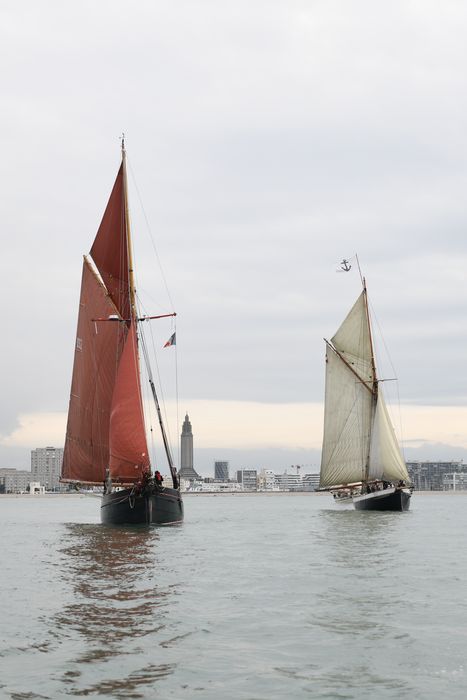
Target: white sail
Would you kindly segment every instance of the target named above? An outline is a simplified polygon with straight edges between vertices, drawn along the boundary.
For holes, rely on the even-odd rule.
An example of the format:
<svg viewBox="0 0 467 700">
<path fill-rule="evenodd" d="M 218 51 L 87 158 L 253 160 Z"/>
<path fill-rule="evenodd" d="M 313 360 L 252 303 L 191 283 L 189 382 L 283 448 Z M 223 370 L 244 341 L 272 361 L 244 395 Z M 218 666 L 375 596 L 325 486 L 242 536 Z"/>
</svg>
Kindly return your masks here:
<svg viewBox="0 0 467 700">
<path fill-rule="evenodd" d="M 366 290 L 363 290 L 345 319 L 334 336 L 331 341 L 334 346 L 350 366 L 356 371 L 360 378 L 368 383 L 369 388 L 373 387 L 374 376 L 372 360 L 372 347 L 366 300 Z"/>
<path fill-rule="evenodd" d="M 372 353 L 371 332 L 367 310 L 366 289 L 364 289 L 333 338 L 326 355 L 326 380 L 324 430 L 321 466 L 320 487 L 327 487 L 367 480 L 410 481 L 409 476 L 387 410 L 382 392 L 378 392 L 376 403 L 374 390 L 376 378 Z"/>
<path fill-rule="evenodd" d="M 326 383 L 324 429 L 320 479 L 320 486 L 324 487 L 364 480 L 369 457 L 372 416 L 374 403 L 373 390 L 374 376 L 371 339 L 366 300 L 366 290 L 363 290 L 345 319 L 333 337 L 332 342 L 337 353 L 328 347 L 326 359 Z"/>
<path fill-rule="evenodd" d="M 326 358 L 326 380 L 324 430 L 320 478 L 320 487 L 324 487 L 361 481 L 365 478 L 365 471 L 370 448 L 370 431 L 372 416 L 373 394 L 367 387 L 330 347 L 328 348 Z"/>
<path fill-rule="evenodd" d="M 403 480 L 409 483 L 410 479 L 407 471 L 387 409 L 381 390 L 378 396 L 371 438 L 369 472 L 368 479 L 384 479 L 390 481 L 396 481 Z"/>
</svg>

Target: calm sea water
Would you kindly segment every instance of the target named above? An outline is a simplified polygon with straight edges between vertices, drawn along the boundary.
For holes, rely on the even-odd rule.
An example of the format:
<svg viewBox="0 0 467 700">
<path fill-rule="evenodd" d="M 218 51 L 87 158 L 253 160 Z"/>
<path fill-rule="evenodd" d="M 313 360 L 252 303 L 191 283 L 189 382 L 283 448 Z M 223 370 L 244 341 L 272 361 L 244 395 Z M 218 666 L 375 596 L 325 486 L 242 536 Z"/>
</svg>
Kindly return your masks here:
<svg viewBox="0 0 467 700">
<path fill-rule="evenodd" d="M 363 699 L 405 698 L 431 700 L 467 697 L 467 629 L 467 495 L 415 495 L 410 513 L 367 513 L 336 507 L 327 495 L 186 496 L 186 520 L 182 526 L 155 529 L 116 529 L 98 524 L 99 498 L 80 496 L 0 498 L 0 525 L 1 529 L 0 698 L 16 700 L 57 699 L 69 697 L 257 700 L 314 698 Z"/>
</svg>

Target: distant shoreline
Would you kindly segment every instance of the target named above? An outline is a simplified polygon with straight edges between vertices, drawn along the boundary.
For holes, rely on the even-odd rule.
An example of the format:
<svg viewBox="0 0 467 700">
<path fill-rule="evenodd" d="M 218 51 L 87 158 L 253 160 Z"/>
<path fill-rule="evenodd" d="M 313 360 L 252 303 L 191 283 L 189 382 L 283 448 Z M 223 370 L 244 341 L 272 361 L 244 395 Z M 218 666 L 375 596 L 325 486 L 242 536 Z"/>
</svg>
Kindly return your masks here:
<svg viewBox="0 0 467 700">
<path fill-rule="evenodd" d="M 331 493 L 322 491 L 259 491 L 245 492 L 237 491 L 227 492 L 205 491 L 199 492 L 182 492 L 182 496 L 198 496 L 202 495 L 217 496 L 228 496 L 232 495 L 237 496 L 297 496 L 302 495 L 320 497 L 329 497 Z M 456 496 L 458 495 L 467 496 L 467 488 L 466 490 L 446 491 L 414 491 L 412 495 L 417 496 L 424 495 L 452 495 Z"/>
<path fill-rule="evenodd" d="M 305 491 L 240 491 L 231 491 L 227 492 L 213 491 L 202 491 L 198 492 L 182 492 L 182 497 L 189 497 L 203 496 L 216 497 L 233 496 L 240 497 L 263 496 L 269 497 L 298 496 L 329 497 L 329 492 Z M 54 493 L 36 494 L 32 496 L 26 493 L 22 494 L 0 494 L 0 499 L 23 498 L 32 498 L 36 499 L 66 497 L 100 498 L 101 493 L 84 493 L 74 492 L 72 493 Z M 414 497 L 433 495 L 454 496 L 467 496 L 467 488 L 466 490 L 446 491 L 414 491 Z"/>
</svg>

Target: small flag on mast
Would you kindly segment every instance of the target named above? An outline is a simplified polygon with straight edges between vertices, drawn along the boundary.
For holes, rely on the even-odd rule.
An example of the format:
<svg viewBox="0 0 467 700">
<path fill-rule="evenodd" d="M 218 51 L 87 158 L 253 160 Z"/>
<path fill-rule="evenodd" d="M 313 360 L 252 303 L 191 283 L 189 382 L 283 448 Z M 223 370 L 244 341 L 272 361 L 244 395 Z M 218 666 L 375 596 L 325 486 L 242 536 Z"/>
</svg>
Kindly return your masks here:
<svg viewBox="0 0 467 700">
<path fill-rule="evenodd" d="M 169 347 L 175 345 L 176 345 L 176 333 L 174 332 L 169 339 L 165 344 L 163 347 Z"/>
</svg>

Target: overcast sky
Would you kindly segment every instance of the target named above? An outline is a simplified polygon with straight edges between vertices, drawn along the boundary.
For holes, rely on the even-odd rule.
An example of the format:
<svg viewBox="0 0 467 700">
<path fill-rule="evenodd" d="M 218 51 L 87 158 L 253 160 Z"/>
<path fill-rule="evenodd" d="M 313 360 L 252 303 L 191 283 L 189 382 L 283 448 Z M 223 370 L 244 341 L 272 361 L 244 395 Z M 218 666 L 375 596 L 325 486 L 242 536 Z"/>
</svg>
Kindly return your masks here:
<svg viewBox="0 0 467 700">
<path fill-rule="evenodd" d="M 166 387 L 174 439 L 188 410 L 195 435 L 195 466 L 208 475 L 214 458 L 231 460 L 232 466 L 319 465 L 324 385 L 324 337 L 332 336 L 361 289 L 358 272 L 338 273 L 339 261 L 358 254 L 383 342 L 378 356 L 381 375 L 400 380 L 387 396 L 395 406 L 396 429 L 405 442 L 407 457 L 459 459 L 467 456 L 466 284 L 467 256 L 467 5 L 459 1 L 235 0 L 169 0 L 80 2 L 3 0 L 0 10 L 1 74 L 1 237 L 0 276 L 4 302 L 1 352 L 0 465 L 28 468 L 31 447 L 63 444 L 75 334 L 82 256 L 89 251 L 119 166 L 119 135 L 125 131 L 130 170 L 130 193 L 139 290 L 149 313 L 177 310 L 179 416 L 172 407 L 173 379 Z M 157 346 L 173 332 L 170 320 L 153 324 Z M 161 373 L 173 373 L 174 349 L 166 349 L 161 359 Z M 152 245 L 156 246 L 170 293 L 168 298 Z"/>
</svg>

